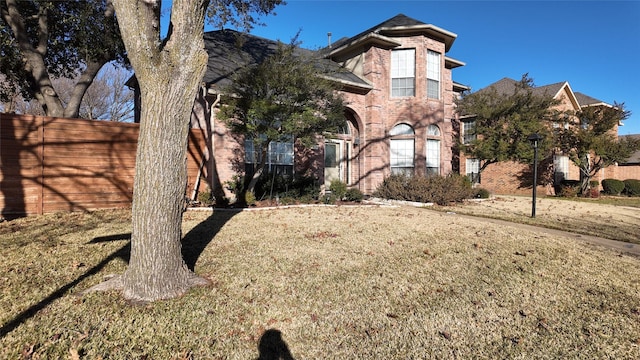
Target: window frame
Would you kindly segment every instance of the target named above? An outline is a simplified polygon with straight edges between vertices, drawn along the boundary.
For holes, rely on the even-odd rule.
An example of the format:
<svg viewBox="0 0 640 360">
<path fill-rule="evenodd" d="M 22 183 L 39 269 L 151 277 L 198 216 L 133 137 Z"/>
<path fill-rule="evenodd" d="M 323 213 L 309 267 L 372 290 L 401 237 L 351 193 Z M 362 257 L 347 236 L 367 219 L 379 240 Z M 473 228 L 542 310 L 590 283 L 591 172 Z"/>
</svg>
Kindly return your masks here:
<svg viewBox="0 0 640 360">
<path fill-rule="evenodd" d="M 465 162 L 465 175 L 471 180 L 472 184 L 480 184 L 481 182 L 480 169 L 480 160 L 475 158 L 467 158 Z M 476 170 L 477 172 L 472 171 L 468 171 L 471 169 L 472 170 Z"/>
<path fill-rule="evenodd" d="M 415 130 L 409 125 L 405 123 L 399 123 L 392 128 L 389 132 L 390 139 L 389 150 L 389 164 L 392 174 L 403 174 L 412 175 L 415 170 Z"/>
<path fill-rule="evenodd" d="M 462 140 L 464 145 L 468 145 L 470 144 L 477 139 L 477 135 L 475 129 L 476 123 L 475 119 L 471 121 L 463 121 L 462 130 L 462 134 L 463 138 Z"/>
<path fill-rule="evenodd" d="M 436 125 L 432 124 L 427 127 L 427 135 L 425 148 L 425 166 L 427 175 L 440 175 L 441 167 L 440 165 L 441 161 L 441 129 Z M 433 161 L 435 166 L 430 166 Z"/>
<path fill-rule="evenodd" d="M 293 174 L 295 166 L 295 141 L 293 136 L 289 136 L 291 141 L 270 141 L 267 153 L 267 157 L 265 165 L 265 169 L 269 172 L 275 171 L 279 173 Z M 254 171 L 255 167 L 258 163 L 258 158 L 260 155 L 255 148 L 254 140 L 249 137 L 244 139 L 244 155 L 245 169 Z M 262 134 L 261 138 L 266 138 Z"/>
<path fill-rule="evenodd" d="M 402 49 L 395 49 L 391 50 L 390 81 L 391 97 L 411 97 L 415 96 L 416 74 L 416 48 L 404 48 Z M 405 54 L 404 58 L 400 58 L 401 54 Z M 402 86 L 395 84 L 402 82 Z M 408 55 L 410 52 L 411 56 Z"/>
<path fill-rule="evenodd" d="M 442 57 L 441 53 L 431 50 L 427 49 L 426 64 L 426 94 L 428 99 L 439 100 L 441 99 L 441 94 L 442 72 L 441 67 L 442 61 Z M 433 92 L 433 86 L 437 87 Z M 433 61 L 434 58 L 437 61 Z"/>
</svg>

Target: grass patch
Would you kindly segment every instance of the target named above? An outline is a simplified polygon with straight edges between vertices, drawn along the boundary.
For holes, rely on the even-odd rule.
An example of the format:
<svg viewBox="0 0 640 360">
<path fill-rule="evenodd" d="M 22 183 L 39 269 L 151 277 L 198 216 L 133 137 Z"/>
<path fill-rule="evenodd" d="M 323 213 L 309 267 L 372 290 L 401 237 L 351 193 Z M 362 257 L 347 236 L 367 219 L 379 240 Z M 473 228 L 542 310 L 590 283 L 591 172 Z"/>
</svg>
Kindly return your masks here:
<svg viewBox="0 0 640 360">
<path fill-rule="evenodd" d="M 605 250 L 596 250 L 577 241 L 456 217 L 422 208 L 356 207 L 321 207 L 245 212 L 232 215 L 186 212 L 183 231 L 197 230 L 198 236 L 216 235 L 198 256 L 194 271 L 213 280 L 211 287 L 195 288 L 181 298 L 140 306 L 127 305 L 116 293 L 93 293 L 80 298 L 74 294 L 100 282 L 106 274 L 124 272 L 129 216 L 126 211 L 42 216 L 0 223 L 2 246 L 0 317 L 5 332 L 0 340 L 0 358 L 24 358 L 41 359 L 78 357 L 89 359 L 253 359 L 266 356 L 265 337 L 278 329 L 287 348 L 295 359 L 513 358 L 640 358 L 640 259 Z M 42 302 L 37 312 L 28 311 Z"/>
<path fill-rule="evenodd" d="M 640 198 L 608 197 L 593 199 L 542 197 L 537 198 L 536 209 L 536 218 L 531 218 L 532 205 L 530 197 L 516 196 L 496 196 L 495 198 L 478 202 L 468 202 L 461 205 L 438 207 L 433 208 L 442 211 L 452 211 L 457 213 L 504 220 L 519 223 L 539 226 L 632 243 L 640 244 Z"/>
</svg>

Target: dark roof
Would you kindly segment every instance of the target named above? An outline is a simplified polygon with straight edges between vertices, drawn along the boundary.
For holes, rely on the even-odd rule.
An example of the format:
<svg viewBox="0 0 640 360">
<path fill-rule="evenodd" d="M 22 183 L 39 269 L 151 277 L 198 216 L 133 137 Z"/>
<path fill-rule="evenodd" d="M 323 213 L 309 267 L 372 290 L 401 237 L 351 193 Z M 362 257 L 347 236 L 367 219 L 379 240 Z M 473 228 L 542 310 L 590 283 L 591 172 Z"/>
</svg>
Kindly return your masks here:
<svg viewBox="0 0 640 360">
<path fill-rule="evenodd" d="M 207 67 L 203 81 L 209 87 L 219 90 L 229 84 L 234 73 L 247 65 L 256 64 L 263 61 L 277 50 L 279 42 L 232 30 L 219 30 L 204 33 L 205 47 L 209 56 Z M 372 88 L 368 83 L 354 74 L 343 69 L 336 63 L 330 60 L 322 58 L 317 52 L 302 48 L 296 48 L 297 55 L 308 57 L 313 60 L 318 68 L 323 70 L 328 77 L 341 83 L 365 90 Z"/>
<path fill-rule="evenodd" d="M 566 82 L 557 82 L 559 83 L 555 83 L 547 85 L 536 87 L 535 86 L 533 90 L 534 94 L 541 95 L 549 95 L 554 96 L 568 83 Z"/>
<path fill-rule="evenodd" d="M 329 54 L 342 47 L 349 47 L 350 44 L 356 44 L 364 40 L 377 36 L 381 36 L 389 35 L 394 36 L 412 34 L 422 34 L 434 37 L 445 43 L 445 52 L 449 50 L 453 43 L 457 35 L 448 31 L 412 18 L 403 14 L 399 14 L 374 26 L 352 37 L 344 37 L 333 43 L 329 46 L 320 50 L 325 55 Z M 393 43 L 392 38 L 384 38 L 388 41 L 392 41 L 391 46 L 398 46 L 400 43 Z"/>
<path fill-rule="evenodd" d="M 502 79 L 478 91 L 480 92 L 490 90 L 495 90 L 499 94 L 513 94 L 519 81 L 506 77 Z M 555 96 L 567 82 L 560 82 L 558 83 L 535 87 L 534 86 L 532 90 L 534 94 L 541 96 L 545 95 L 550 96 Z"/>
<path fill-rule="evenodd" d="M 278 45 L 277 42 L 255 36 L 250 36 L 231 30 L 220 30 L 204 33 L 204 40 L 205 48 L 209 56 L 208 60 L 207 69 L 203 78 L 203 82 L 210 86 L 223 87 L 229 84 L 231 76 L 237 71 L 250 64 L 256 64 L 262 62 L 269 56 L 275 53 Z"/>
<path fill-rule="evenodd" d="M 622 165 L 640 164 L 640 150 L 639 150 L 634 153 L 631 156 L 628 160 L 621 164 L 624 164 Z M 640 140 L 640 134 L 631 134 L 629 135 L 620 135 L 619 137 L 620 139 L 625 138 Z"/>
<path fill-rule="evenodd" d="M 384 28 L 397 27 L 401 26 L 401 27 L 421 25 L 426 25 L 425 23 L 409 17 L 403 14 L 399 14 L 362 32 L 356 35 L 349 38 L 345 37 L 340 39 L 332 44 L 331 48 L 338 48 L 344 45 L 371 33 L 375 33 Z"/>
<path fill-rule="evenodd" d="M 579 92 L 574 92 L 574 94 L 579 103 L 581 107 L 585 106 L 596 105 L 607 105 L 604 101 L 594 98 Z"/>
</svg>

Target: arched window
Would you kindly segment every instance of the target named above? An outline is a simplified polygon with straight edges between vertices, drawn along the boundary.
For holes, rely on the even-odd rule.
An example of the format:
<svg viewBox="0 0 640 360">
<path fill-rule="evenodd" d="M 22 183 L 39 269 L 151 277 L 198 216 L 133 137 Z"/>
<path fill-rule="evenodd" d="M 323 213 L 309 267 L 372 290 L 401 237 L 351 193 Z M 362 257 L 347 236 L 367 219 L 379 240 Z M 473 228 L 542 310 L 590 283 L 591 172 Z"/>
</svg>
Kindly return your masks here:
<svg viewBox="0 0 640 360">
<path fill-rule="evenodd" d="M 338 134 L 349 135 L 351 134 L 351 130 L 349 124 L 350 123 L 346 120 L 345 120 L 342 126 L 339 127 L 337 132 Z"/>
<path fill-rule="evenodd" d="M 426 152 L 426 171 L 427 175 L 440 175 L 440 150 L 441 142 L 440 138 L 441 134 L 440 129 L 435 125 L 430 125 L 427 129 Z"/>
<path fill-rule="evenodd" d="M 389 133 L 391 137 L 390 144 L 390 163 L 392 174 L 398 174 L 402 173 L 410 175 L 413 174 L 414 166 L 415 133 L 412 127 L 406 124 L 397 124 Z"/>
</svg>

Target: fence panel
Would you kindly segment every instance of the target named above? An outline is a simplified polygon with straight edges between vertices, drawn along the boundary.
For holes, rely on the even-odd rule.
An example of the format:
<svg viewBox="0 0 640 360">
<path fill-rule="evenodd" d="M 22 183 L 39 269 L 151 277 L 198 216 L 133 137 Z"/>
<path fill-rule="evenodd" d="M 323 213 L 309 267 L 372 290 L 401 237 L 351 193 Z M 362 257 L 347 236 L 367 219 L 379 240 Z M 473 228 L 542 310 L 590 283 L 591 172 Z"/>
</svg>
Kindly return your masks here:
<svg viewBox="0 0 640 360">
<path fill-rule="evenodd" d="M 79 119 L 69 119 L 6 114 L 0 114 L 0 209 L 4 218 L 59 211 L 72 211 L 104 208 L 127 207 L 131 205 L 139 124 L 135 124 Z M 192 131 L 189 138 L 188 159 L 188 190 L 192 191 L 202 165 L 205 143 L 203 135 Z"/>
</svg>

